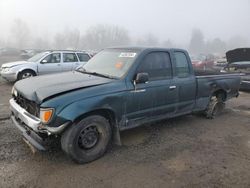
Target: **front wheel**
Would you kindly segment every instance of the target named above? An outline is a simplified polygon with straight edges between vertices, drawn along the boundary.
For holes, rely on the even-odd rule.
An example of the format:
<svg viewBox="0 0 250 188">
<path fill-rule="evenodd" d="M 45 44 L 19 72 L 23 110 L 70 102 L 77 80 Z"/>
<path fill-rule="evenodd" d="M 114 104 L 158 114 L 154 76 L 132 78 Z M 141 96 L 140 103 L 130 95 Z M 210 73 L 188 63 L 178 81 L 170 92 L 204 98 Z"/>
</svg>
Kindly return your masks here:
<svg viewBox="0 0 250 188">
<path fill-rule="evenodd" d="M 32 71 L 30 70 L 25 70 L 21 72 L 18 74 L 18 80 L 20 80 L 35 76 L 37 75 Z"/>
<path fill-rule="evenodd" d="M 61 146 L 63 151 L 75 161 L 78 163 L 86 163 L 97 159 L 101 157 L 106 151 L 109 145 L 111 138 L 111 130 L 109 122 L 106 118 L 98 115 L 94 115 L 85 118 L 65 131 L 61 138 Z"/>
</svg>

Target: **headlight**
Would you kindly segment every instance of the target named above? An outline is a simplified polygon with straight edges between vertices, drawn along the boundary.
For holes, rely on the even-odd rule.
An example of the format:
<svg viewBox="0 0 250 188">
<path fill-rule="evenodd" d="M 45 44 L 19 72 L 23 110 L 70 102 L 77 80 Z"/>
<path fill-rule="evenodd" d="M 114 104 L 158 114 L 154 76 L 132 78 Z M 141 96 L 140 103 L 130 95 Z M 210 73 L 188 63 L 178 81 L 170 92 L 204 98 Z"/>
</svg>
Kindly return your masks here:
<svg viewBox="0 0 250 188">
<path fill-rule="evenodd" d="M 12 89 L 11 94 L 17 97 L 17 91 L 13 86 Z"/>
<path fill-rule="evenodd" d="M 11 68 L 5 67 L 6 68 L 2 68 L 2 72 L 9 72 Z"/>
<path fill-rule="evenodd" d="M 42 123 L 46 124 L 49 123 L 52 118 L 53 114 L 53 111 L 55 111 L 51 108 L 47 108 L 45 109 L 41 108 L 40 111 L 40 118 L 42 122 Z"/>
</svg>

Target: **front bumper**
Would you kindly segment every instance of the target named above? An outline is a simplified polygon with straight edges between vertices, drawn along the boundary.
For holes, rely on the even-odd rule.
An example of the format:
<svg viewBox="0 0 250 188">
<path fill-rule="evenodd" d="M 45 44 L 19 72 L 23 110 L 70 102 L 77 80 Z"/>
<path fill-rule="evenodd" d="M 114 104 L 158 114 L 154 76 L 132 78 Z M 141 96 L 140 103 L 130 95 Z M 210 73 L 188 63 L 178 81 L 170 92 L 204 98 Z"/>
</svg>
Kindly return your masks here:
<svg viewBox="0 0 250 188">
<path fill-rule="evenodd" d="M 1 71 L 0 73 L 1 77 L 8 81 L 13 82 L 17 80 L 17 74 L 15 73 L 9 73 Z"/>
<path fill-rule="evenodd" d="M 47 144 L 43 138 L 33 131 L 29 129 L 25 128 L 24 124 L 23 124 L 19 121 L 18 121 L 14 115 L 11 115 L 11 119 L 15 126 L 20 130 L 25 141 L 28 145 L 32 146 L 36 149 L 41 150 L 39 151 L 44 151 L 48 149 L 48 148 Z"/>
<path fill-rule="evenodd" d="M 37 149 L 40 150 L 46 150 L 48 147 L 46 138 L 48 138 L 48 136 L 61 133 L 66 127 L 69 123 L 70 122 L 67 122 L 58 127 L 48 127 L 42 124 L 40 119 L 27 112 L 27 111 L 17 104 L 14 99 L 10 99 L 9 104 L 10 102 L 11 118 L 14 124 L 21 132 L 25 140 Z"/>
</svg>

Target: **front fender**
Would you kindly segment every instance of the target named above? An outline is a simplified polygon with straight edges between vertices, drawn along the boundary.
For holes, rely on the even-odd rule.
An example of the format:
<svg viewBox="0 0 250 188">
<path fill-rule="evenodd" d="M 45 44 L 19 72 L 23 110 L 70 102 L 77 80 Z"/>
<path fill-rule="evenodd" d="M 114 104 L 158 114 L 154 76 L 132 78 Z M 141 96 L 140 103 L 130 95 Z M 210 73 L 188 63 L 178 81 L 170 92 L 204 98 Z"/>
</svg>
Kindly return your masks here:
<svg viewBox="0 0 250 188">
<path fill-rule="evenodd" d="M 72 103 L 67 106 L 61 110 L 58 114 L 58 116 L 71 121 L 73 122 L 79 117 L 87 113 L 92 112 L 98 110 L 109 110 L 113 112 L 117 121 L 119 122 L 122 118 L 122 114 L 126 113 L 125 112 L 125 102 L 124 98 L 123 93 L 118 93 L 120 94 L 115 94 L 111 96 L 100 96 L 86 99 Z"/>
<path fill-rule="evenodd" d="M 27 67 L 23 68 L 25 67 L 22 68 L 17 71 L 17 75 L 21 72 L 25 70 L 31 70 L 35 72 L 37 75 L 37 70 L 32 67 L 33 68 L 28 67 L 30 68 Z"/>
</svg>

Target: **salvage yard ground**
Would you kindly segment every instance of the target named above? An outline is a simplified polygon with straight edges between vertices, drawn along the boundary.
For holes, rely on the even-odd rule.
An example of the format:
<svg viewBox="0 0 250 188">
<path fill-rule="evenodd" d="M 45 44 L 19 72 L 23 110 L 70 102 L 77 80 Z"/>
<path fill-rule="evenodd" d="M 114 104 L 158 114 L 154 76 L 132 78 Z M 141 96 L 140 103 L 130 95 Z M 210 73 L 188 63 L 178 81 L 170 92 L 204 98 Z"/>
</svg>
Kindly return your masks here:
<svg viewBox="0 0 250 188">
<path fill-rule="evenodd" d="M 193 187 L 250 187 L 250 93 L 241 92 L 240 97 L 232 100 L 228 102 L 225 111 L 218 117 L 212 120 L 208 120 L 200 116 L 191 115 L 164 121 L 127 131 L 122 133 L 123 146 L 113 146 L 104 157 L 91 163 L 83 165 L 77 165 L 65 156 L 58 146 L 48 152 L 32 154 L 28 146 L 24 143 L 20 134 L 8 118 L 9 114 L 8 105 L 12 85 L 0 80 L 0 187 L 108 187 Z"/>
</svg>

